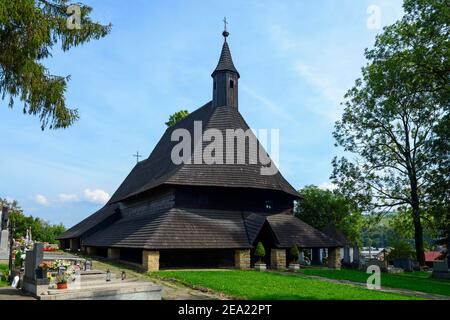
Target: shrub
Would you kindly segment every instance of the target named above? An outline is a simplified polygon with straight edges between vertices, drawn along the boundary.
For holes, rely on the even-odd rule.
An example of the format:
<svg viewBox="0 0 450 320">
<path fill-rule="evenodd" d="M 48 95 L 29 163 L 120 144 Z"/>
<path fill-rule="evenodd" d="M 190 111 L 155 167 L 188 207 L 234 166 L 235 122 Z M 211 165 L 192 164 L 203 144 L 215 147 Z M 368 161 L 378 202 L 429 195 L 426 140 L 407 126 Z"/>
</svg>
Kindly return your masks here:
<svg viewBox="0 0 450 320">
<path fill-rule="evenodd" d="M 262 262 L 262 258 L 264 258 L 266 254 L 265 249 L 262 243 L 260 241 L 257 245 L 255 252 L 255 254 L 258 258 L 258 262 L 260 263 Z"/>
<path fill-rule="evenodd" d="M 9 269 L 8 265 L 4 264 L 0 264 L 0 282 L 6 282 L 9 274 Z"/>
<path fill-rule="evenodd" d="M 293 259 L 293 263 L 297 263 L 297 262 L 299 258 L 300 253 L 298 248 L 297 245 L 294 245 L 290 250 L 290 255 L 291 255 Z"/>
</svg>

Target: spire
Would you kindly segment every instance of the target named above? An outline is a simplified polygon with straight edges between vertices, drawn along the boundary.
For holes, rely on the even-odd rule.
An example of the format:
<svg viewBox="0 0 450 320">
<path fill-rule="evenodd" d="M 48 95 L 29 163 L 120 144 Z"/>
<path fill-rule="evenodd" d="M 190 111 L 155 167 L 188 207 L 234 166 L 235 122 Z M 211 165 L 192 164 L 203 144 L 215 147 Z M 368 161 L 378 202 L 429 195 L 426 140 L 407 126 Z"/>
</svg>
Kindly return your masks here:
<svg viewBox="0 0 450 320">
<path fill-rule="evenodd" d="M 225 17 L 224 20 L 224 30 L 222 34 L 224 38 L 224 41 L 221 53 L 218 64 L 212 75 L 214 77 L 215 74 L 220 71 L 229 71 L 233 72 L 237 74 L 239 79 L 240 76 L 238 72 L 233 63 L 232 57 L 231 54 L 227 41 L 227 37 L 229 36 L 229 32 L 227 30 L 227 25 L 228 23 Z"/>
<path fill-rule="evenodd" d="M 224 41 L 218 65 L 212 74 L 213 82 L 213 106 L 216 107 L 226 106 L 238 108 L 238 80 L 240 76 L 233 63 L 230 50 L 227 41 L 229 34 L 227 30 L 227 22 L 225 17 L 224 20 L 224 30 L 222 34 L 224 38 Z"/>
</svg>

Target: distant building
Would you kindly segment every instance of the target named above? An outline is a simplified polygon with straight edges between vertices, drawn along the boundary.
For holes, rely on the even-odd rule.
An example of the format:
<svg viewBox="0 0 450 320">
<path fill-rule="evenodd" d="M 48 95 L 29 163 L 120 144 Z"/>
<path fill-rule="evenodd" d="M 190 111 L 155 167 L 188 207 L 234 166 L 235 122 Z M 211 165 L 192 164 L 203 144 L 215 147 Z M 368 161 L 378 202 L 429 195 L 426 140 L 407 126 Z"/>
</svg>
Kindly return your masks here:
<svg viewBox="0 0 450 320">
<path fill-rule="evenodd" d="M 390 250 L 389 248 L 385 248 L 367 247 L 363 247 L 360 253 L 361 258 L 367 259 L 371 259 L 384 260 L 384 255 L 388 253 Z"/>
<path fill-rule="evenodd" d="M 425 261 L 427 266 L 432 267 L 433 267 L 433 262 L 435 261 L 444 260 L 444 254 L 443 252 L 435 251 L 427 251 L 429 252 L 425 252 Z"/>
</svg>

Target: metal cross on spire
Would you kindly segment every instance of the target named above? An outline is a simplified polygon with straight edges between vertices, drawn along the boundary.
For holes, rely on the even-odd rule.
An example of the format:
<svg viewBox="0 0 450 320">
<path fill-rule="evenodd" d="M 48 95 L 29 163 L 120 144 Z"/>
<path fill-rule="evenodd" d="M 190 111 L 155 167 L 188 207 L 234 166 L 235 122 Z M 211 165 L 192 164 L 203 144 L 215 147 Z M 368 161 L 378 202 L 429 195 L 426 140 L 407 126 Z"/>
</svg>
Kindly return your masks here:
<svg viewBox="0 0 450 320">
<path fill-rule="evenodd" d="M 136 157 L 136 163 L 139 163 L 139 158 L 143 156 L 139 154 L 139 151 L 137 151 L 136 154 L 133 155 L 133 157 Z"/>
<path fill-rule="evenodd" d="M 224 30 L 222 34 L 224 37 L 225 42 L 226 42 L 226 38 L 229 36 L 229 32 L 227 30 L 227 25 L 228 23 L 226 18 L 225 16 L 223 20 L 224 24 Z"/>
<path fill-rule="evenodd" d="M 226 18 L 225 16 L 223 20 L 224 24 L 224 30 L 226 33 L 227 29 L 227 25 L 228 23 Z"/>
</svg>

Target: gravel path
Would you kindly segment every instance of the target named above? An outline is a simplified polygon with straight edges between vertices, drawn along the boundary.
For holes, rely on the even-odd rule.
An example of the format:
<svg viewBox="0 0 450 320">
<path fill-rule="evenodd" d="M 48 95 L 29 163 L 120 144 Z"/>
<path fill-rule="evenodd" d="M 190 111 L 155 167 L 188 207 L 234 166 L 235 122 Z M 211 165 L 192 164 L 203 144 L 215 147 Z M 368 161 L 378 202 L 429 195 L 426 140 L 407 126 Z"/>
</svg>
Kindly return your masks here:
<svg viewBox="0 0 450 320">
<path fill-rule="evenodd" d="M 143 281 L 148 281 L 163 287 L 162 298 L 164 300 L 221 300 L 226 298 L 219 295 L 208 292 L 202 292 L 177 283 L 149 277 L 145 274 L 134 269 L 130 266 L 126 264 L 104 260 L 100 258 L 98 259 L 93 259 L 93 269 L 106 271 L 108 269 L 118 277 L 120 277 L 122 271 L 125 271 L 128 279 L 133 278 L 137 278 Z"/>
<path fill-rule="evenodd" d="M 23 294 L 21 290 L 12 288 L 8 286 L 6 287 L 0 287 L 0 300 L 37 300 L 31 296 Z"/>
</svg>

